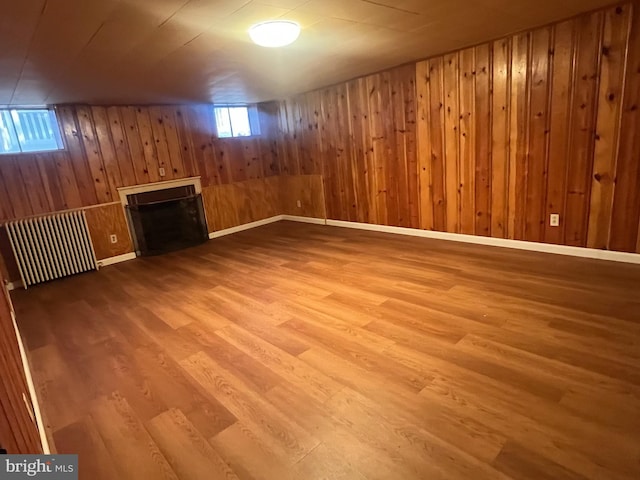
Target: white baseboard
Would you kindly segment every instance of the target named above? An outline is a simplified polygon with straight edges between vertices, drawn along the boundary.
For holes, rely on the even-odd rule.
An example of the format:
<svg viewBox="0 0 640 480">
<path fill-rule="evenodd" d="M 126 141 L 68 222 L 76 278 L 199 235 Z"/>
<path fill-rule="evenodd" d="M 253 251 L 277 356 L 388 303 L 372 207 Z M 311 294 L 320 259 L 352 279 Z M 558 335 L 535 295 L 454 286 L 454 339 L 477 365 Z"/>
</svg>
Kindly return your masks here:
<svg viewBox="0 0 640 480">
<path fill-rule="evenodd" d="M 265 219 L 209 233 L 209 238 L 213 239 L 273 223 L 283 220 L 372 231 L 426 238 L 522 250 L 594 259 L 598 259 L 625 263 L 640 264 L 640 254 L 542 243 L 462 234 L 451 233 L 400 227 L 309 217 L 287 215 L 277 215 Z M 104 259 L 97 262 L 99 267 L 106 266 L 138 258 L 134 252 Z M 22 287 L 22 282 L 19 280 L 6 284 L 9 291 Z"/>
<path fill-rule="evenodd" d="M 326 225 L 327 220 L 323 218 L 308 217 L 288 215 L 281 215 L 281 220 L 293 221 L 297 222 L 306 223 Z"/>
<path fill-rule="evenodd" d="M 326 225 L 365 230 L 435 239 L 515 249 L 587 258 L 627 263 L 640 264 L 640 254 L 568 246 L 498 238 L 441 232 L 408 228 L 334 220 L 327 219 Z"/>
<path fill-rule="evenodd" d="M 134 259 L 137 258 L 135 252 L 128 253 L 104 259 L 97 261 L 98 267 L 102 267 Z"/>
<path fill-rule="evenodd" d="M 279 221 L 283 219 L 283 215 L 278 215 L 264 219 L 233 227 L 226 229 L 216 231 L 209 233 L 209 238 L 212 239 L 228 235 L 250 229 L 265 225 Z"/>
</svg>

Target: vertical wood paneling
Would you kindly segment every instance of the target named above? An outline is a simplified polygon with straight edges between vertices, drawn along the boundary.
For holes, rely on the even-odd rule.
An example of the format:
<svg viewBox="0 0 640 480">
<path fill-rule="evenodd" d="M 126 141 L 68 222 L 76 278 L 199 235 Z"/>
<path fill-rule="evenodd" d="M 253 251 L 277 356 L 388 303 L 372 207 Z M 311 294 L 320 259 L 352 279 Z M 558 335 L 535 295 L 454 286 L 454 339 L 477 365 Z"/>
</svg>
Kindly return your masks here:
<svg viewBox="0 0 640 480">
<path fill-rule="evenodd" d="M 155 142 L 153 136 L 151 122 L 148 109 L 141 107 L 136 107 L 134 110 L 139 137 L 147 173 L 149 177 L 149 182 L 157 182 L 162 180 L 159 171 L 160 166 L 164 166 L 164 157 L 162 160 L 162 165 L 160 163 Z"/>
<path fill-rule="evenodd" d="M 195 163 L 194 148 L 192 137 L 190 133 L 187 119 L 185 118 L 185 114 L 182 108 L 178 108 L 174 110 L 175 118 L 175 124 L 178 136 L 179 147 L 184 168 L 184 175 L 188 177 L 197 175 L 199 171 Z"/>
<path fill-rule="evenodd" d="M 211 163 L 213 159 L 213 153 L 208 141 L 208 136 L 205 126 L 199 122 L 197 108 L 192 106 L 184 108 L 182 118 L 183 124 L 182 126 L 183 132 L 190 132 L 189 136 L 191 140 L 195 169 L 201 177 L 202 184 L 206 186 L 219 183 L 219 177 L 216 175 L 213 179 L 210 174 L 211 168 L 206 166 Z M 223 173 L 228 176 L 226 168 Z"/>
<path fill-rule="evenodd" d="M 549 130 L 549 154 L 546 193 L 545 229 L 544 240 L 550 243 L 563 244 L 564 238 L 565 208 L 567 178 L 569 165 L 568 156 L 570 142 L 571 102 L 573 89 L 575 46 L 575 21 L 568 21 L 556 25 L 553 30 L 553 36 L 551 88 L 551 104 Z M 560 227 L 552 227 L 549 223 L 550 214 L 560 214 Z"/>
<path fill-rule="evenodd" d="M 20 170 L 22 181 L 24 182 L 31 206 L 31 211 L 35 214 L 47 213 L 49 203 L 53 201 L 47 194 L 48 189 L 44 184 L 43 178 L 38 167 L 38 156 L 30 156 L 29 158 L 21 159 L 17 161 Z"/>
<path fill-rule="evenodd" d="M 435 176 L 432 172 L 433 168 L 434 140 L 431 136 L 430 126 L 439 121 L 439 111 L 434 119 L 431 118 L 432 106 L 435 102 L 431 97 L 431 86 L 433 81 L 437 82 L 436 78 L 432 78 L 433 73 L 430 61 L 424 61 L 416 63 L 416 95 L 418 108 L 417 115 L 417 132 L 418 150 L 422 153 L 419 157 L 419 181 L 420 187 L 419 191 L 420 205 L 420 228 L 428 230 L 434 230 L 434 213 L 436 202 L 434 196 L 434 188 L 433 183 Z M 440 180 L 445 178 L 441 175 Z"/>
<path fill-rule="evenodd" d="M 127 142 L 129 149 L 130 157 L 133 163 L 136 181 L 137 185 L 151 182 L 151 178 L 149 174 L 148 168 L 139 134 L 135 107 L 123 107 L 120 112 L 126 135 Z"/>
<path fill-rule="evenodd" d="M 116 107 L 107 107 L 107 116 L 116 158 L 121 176 L 122 186 L 126 186 L 135 185 L 137 181 L 135 173 L 134 165 L 124 129 L 122 117 L 120 112 L 120 108 Z"/>
<path fill-rule="evenodd" d="M 417 150 L 417 111 L 415 65 L 408 65 L 390 71 L 361 78 L 342 84 L 301 95 L 280 103 L 279 125 L 281 134 L 279 151 L 283 156 L 280 172 L 289 175 L 299 173 L 322 174 L 325 191 L 326 210 L 329 218 L 417 228 L 420 224 L 419 173 Z"/>
<path fill-rule="evenodd" d="M 275 101 L 262 103 L 258 105 L 258 111 L 261 134 L 258 140 L 260 160 L 263 165 L 263 172 L 266 177 L 278 175 L 281 169 L 280 160 L 278 153 L 278 144 L 280 143 L 278 137 L 278 114 L 279 104 Z"/>
<path fill-rule="evenodd" d="M 96 150 L 102 157 L 102 162 L 104 169 L 106 180 L 108 183 L 111 197 L 117 199 L 116 187 L 123 185 L 123 182 L 113 142 L 112 132 L 106 109 L 103 107 L 92 107 L 89 113 L 92 118 L 90 120 L 94 127 L 98 146 Z"/>
<path fill-rule="evenodd" d="M 507 226 L 509 183 L 509 113 L 510 45 L 507 40 L 499 40 L 492 45 L 492 75 L 491 79 L 492 91 L 491 130 L 492 139 L 491 150 L 491 236 L 501 238 L 507 238 Z"/>
<path fill-rule="evenodd" d="M 492 146 L 491 121 L 492 92 L 491 83 L 491 55 L 490 44 L 485 44 L 475 48 L 475 111 L 474 115 L 475 127 L 475 176 L 474 180 L 475 188 L 475 235 L 491 236 L 491 194 Z"/>
<path fill-rule="evenodd" d="M 94 184 L 94 188 L 97 196 L 98 203 L 107 203 L 113 200 L 112 192 L 106 175 L 101 152 L 96 137 L 89 107 L 82 106 L 76 109 L 79 132 L 82 138 L 82 143 L 88 166 L 91 173 Z"/>
<path fill-rule="evenodd" d="M 528 84 L 529 52 L 529 34 L 520 34 L 512 38 L 511 78 L 510 139 L 509 186 L 508 239 L 525 239 L 525 208 L 527 173 L 527 157 L 529 106 Z"/>
<path fill-rule="evenodd" d="M 563 243 L 574 246 L 586 246 L 586 239 L 589 204 L 595 135 L 595 123 L 597 108 L 598 71 L 601 46 L 602 20 L 602 12 L 578 18 L 577 48 L 572 109 L 572 116 L 569 152 L 569 169 L 564 230 L 565 238 Z"/>
<path fill-rule="evenodd" d="M 444 56 L 444 98 L 445 124 L 444 128 L 445 134 L 445 175 L 446 221 L 447 231 L 453 233 L 460 233 L 460 215 L 459 206 L 460 202 L 459 159 L 459 130 L 460 126 L 459 103 L 459 84 L 458 67 L 459 58 L 457 53 Z"/>
<path fill-rule="evenodd" d="M 384 84 L 380 75 L 368 77 L 367 88 L 369 92 L 369 116 L 371 120 L 370 126 L 371 130 L 373 154 L 373 161 L 375 176 L 376 210 L 377 212 L 376 223 L 388 226 L 387 191 L 385 169 L 385 163 L 388 154 L 384 134 L 384 122 L 387 117 L 388 112 L 384 111 L 383 96 Z"/>
<path fill-rule="evenodd" d="M 48 202 L 47 212 L 51 206 L 56 210 L 63 210 L 69 208 L 63 196 L 63 190 L 60 181 L 59 173 L 56 167 L 56 153 L 44 153 L 36 156 L 36 160 L 38 164 L 39 171 L 42 178 L 43 187 L 46 193 Z"/>
<path fill-rule="evenodd" d="M 2 165 L 2 179 L 6 190 L 9 203 L 12 207 L 12 215 L 16 217 L 21 217 L 34 214 L 33 213 L 26 186 L 22 179 L 18 166 L 19 164 L 15 156 L 4 156 L 0 158 L 0 165 Z"/>
<path fill-rule="evenodd" d="M 77 124 L 76 125 L 75 111 L 71 106 L 58 108 L 57 112 L 61 130 L 64 137 L 68 156 L 71 165 L 73 169 L 75 181 L 77 185 L 81 200 L 83 205 L 90 205 L 98 203 L 98 198 L 96 193 L 95 184 L 90 171 L 88 160 L 84 152 L 84 148 Z"/>
<path fill-rule="evenodd" d="M 282 172 L 313 171 L 306 163 L 318 157 L 322 164 L 328 217 L 487 236 L 632 251 L 638 248 L 640 170 L 637 159 L 639 133 L 637 120 L 640 56 L 637 11 L 634 18 L 633 37 L 628 41 L 630 3 L 582 15 L 573 19 L 344 83 L 280 102 Z M 311 112 L 320 105 L 319 133 L 313 142 L 310 135 L 318 121 Z M 549 225 L 550 214 L 560 215 L 560 227 Z M 627 47 L 631 48 L 628 65 L 624 62 Z"/>
<path fill-rule="evenodd" d="M 362 146 L 365 156 L 366 177 L 365 182 L 365 187 L 367 188 L 368 206 L 368 216 L 361 220 L 371 223 L 377 223 L 378 213 L 376 201 L 377 195 L 375 162 L 374 158 L 373 139 L 371 134 L 370 111 L 368 107 L 369 91 L 367 88 L 367 78 L 357 79 L 359 95 L 355 101 L 362 120 Z"/>
<path fill-rule="evenodd" d="M 175 107 L 161 107 L 158 113 L 162 116 L 164 130 L 166 138 L 171 166 L 173 172 L 174 178 L 182 178 L 186 177 L 184 162 L 182 156 L 180 140 L 178 134 Z"/>
<path fill-rule="evenodd" d="M 393 224 L 399 226 L 409 227 L 411 223 L 411 210 L 414 199 L 410 197 L 409 186 L 409 169 L 416 164 L 410 160 L 410 156 L 405 139 L 406 130 L 408 126 L 406 121 L 405 114 L 409 109 L 405 102 L 405 97 L 400 78 L 402 77 L 402 69 L 395 69 L 390 72 L 391 80 L 391 102 L 393 113 L 394 132 L 392 133 L 391 152 L 391 157 L 399 160 L 389 164 L 389 170 L 393 172 L 394 184 L 391 192 L 395 199 L 396 218 Z"/>
<path fill-rule="evenodd" d="M 616 168 L 615 186 L 609 245 L 609 249 L 631 252 L 638 250 L 640 207 L 640 9 L 637 1 L 633 5 L 633 16 L 630 36 L 628 44 L 628 59 L 626 69 L 622 107 L 622 114 L 620 127 L 619 150 Z"/>
<path fill-rule="evenodd" d="M 88 208 L 84 210 L 90 235 L 97 261 L 107 258 L 125 254 L 133 251 L 133 246 L 128 227 L 123 206 L 119 203 L 112 203 Z M 110 237 L 114 233 L 118 241 L 112 243 Z"/>
<path fill-rule="evenodd" d="M 402 70 L 398 70 L 399 74 L 397 77 L 398 85 L 402 89 L 404 105 L 401 112 L 404 116 L 404 125 L 402 130 L 396 129 L 399 134 L 398 138 L 403 142 L 406 160 L 406 189 L 409 205 L 407 227 L 419 228 L 419 206 L 418 193 L 419 189 L 418 174 L 417 147 L 416 93 L 415 76 L 415 67 L 411 65 L 406 65 Z M 404 205 L 400 202 L 399 206 L 402 210 Z M 404 190 L 405 186 L 401 185 L 400 189 Z"/>
<path fill-rule="evenodd" d="M 476 126 L 475 105 L 475 48 L 460 51 L 459 84 L 459 157 L 459 177 L 460 199 L 459 205 L 460 233 L 475 234 L 475 166 L 476 162 L 475 151 Z"/>
<path fill-rule="evenodd" d="M 157 155 L 158 169 L 163 168 L 165 173 L 162 176 L 158 170 L 159 179 L 166 180 L 170 180 L 175 178 L 174 170 L 172 164 L 169 152 L 169 148 L 165 130 L 163 113 L 159 107 L 150 107 L 148 111 L 151 128 L 152 140 L 155 146 L 155 150 Z"/>
<path fill-rule="evenodd" d="M 370 154 L 369 148 L 365 141 L 368 135 L 368 124 L 363 106 L 366 101 L 366 95 L 363 96 L 362 79 L 348 82 L 347 88 L 350 122 L 349 128 L 352 133 L 350 148 L 350 153 L 352 160 L 352 175 L 354 187 L 354 195 L 357 200 L 356 205 L 357 212 L 356 219 L 361 222 L 371 222 L 371 198 L 369 184 L 370 174 L 368 165 Z M 314 116 L 310 121 L 316 123 L 309 123 L 309 129 L 312 134 L 317 131 L 317 121 Z M 313 151 L 318 147 L 314 146 Z"/>
<path fill-rule="evenodd" d="M 385 223 L 386 225 L 400 226 L 399 193 L 399 167 L 403 160 L 400 155 L 403 155 L 402 150 L 398 151 L 398 144 L 396 136 L 398 125 L 396 124 L 398 115 L 397 114 L 398 102 L 395 86 L 392 81 L 392 72 L 383 72 L 381 75 L 382 79 L 381 94 L 381 103 L 380 107 L 381 115 L 380 119 L 383 119 L 380 143 L 384 148 L 378 150 L 380 157 L 380 164 L 385 176 L 386 208 L 387 219 Z M 387 128 L 389 119 L 396 128 L 392 131 Z M 394 162 L 390 162 L 389 159 L 398 159 Z"/>
<path fill-rule="evenodd" d="M 605 12 L 602 42 L 602 58 L 600 67 L 595 150 L 594 156 L 587 243 L 588 247 L 602 249 L 607 248 L 611 222 L 613 195 L 618 147 L 618 138 L 621 102 L 626 50 L 628 40 L 631 5 L 624 5 L 609 10 Z"/>
<path fill-rule="evenodd" d="M 543 240 L 545 208 L 545 197 L 547 170 L 548 124 L 548 114 L 549 92 L 548 85 L 550 38 L 550 29 L 545 28 L 535 31 L 531 38 L 530 84 L 529 137 L 527 161 L 527 175 L 525 209 L 525 239 L 539 242 Z"/>
<path fill-rule="evenodd" d="M 351 147 L 353 141 L 350 127 L 349 126 L 349 110 L 347 84 L 341 84 L 337 90 L 337 94 L 336 98 L 337 108 L 336 112 L 339 131 L 344 133 L 337 135 L 336 141 L 338 173 L 341 180 L 342 198 L 342 204 L 345 208 L 343 213 L 344 217 L 351 221 L 358 221 L 355 194 L 355 190 L 353 178 Z"/>
<path fill-rule="evenodd" d="M 433 208 L 433 228 L 438 231 L 446 231 L 446 220 L 447 210 L 445 188 L 445 154 L 444 150 L 445 142 L 445 110 L 443 84 L 444 60 L 439 58 L 429 61 L 429 97 L 430 103 L 429 110 L 429 133 L 431 141 L 431 150 L 424 152 L 418 151 L 418 156 L 422 159 L 426 155 L 431 168 L 431 184 Z"/>
</svg>

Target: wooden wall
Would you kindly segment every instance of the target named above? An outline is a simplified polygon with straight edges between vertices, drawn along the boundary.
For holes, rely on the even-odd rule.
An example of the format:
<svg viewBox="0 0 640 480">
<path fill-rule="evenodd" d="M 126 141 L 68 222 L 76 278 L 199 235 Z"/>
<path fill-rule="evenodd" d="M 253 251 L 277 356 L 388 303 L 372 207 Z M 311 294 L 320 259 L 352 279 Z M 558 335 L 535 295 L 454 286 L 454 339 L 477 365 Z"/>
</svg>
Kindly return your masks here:
<svg viewBox="0 0 640 480">
<path fill-rule="evenodd" d="M 634 1 L 545 27 L 287 99 L 280 104 L 282 173 L 323 174 L 328 218 L 542 242 L 640 252 L 640 112 L 640 2 Z M 549 227 L 549 214 L 560 214 L 560 227 Z"/>
<path fill-rule="evenodd" d="M 226 229 L 283 214 L 319 218 L 325 218 L 325 204 L 322 187 L 322 177 L 318 175 L 285 175 L 283 176 L 252 180 L 225 185 L 211 186 L 203 189 L 203 200 L 210 232 Z M 296 205 L 300 200 L 300 208 Z"/>
<path fill-rule="evenodd" d="M 85 209 L 85 214 L 89 231 L 97 260 L 101 260 L 133 252 L 133 244 L 122 204 L 119 202 L 91 207 Z M 116 234 L 117 241 L 112 244 L 110 236 Z"/>
<path fill-rule="evenodd" d="M 326 219 L 325 203 L 323 185 L 323 179 L 321 175 L 281 175 L 279 179 L 280 205 L 280 214 Z"/>
<path fill-rule="evenodd" d="M 322 174 L 324 179 L 327 218 L 419 228 L 417 160 L 416 156 L 415 85 L 415 66 L 410 65 L 318 91 L 307 93 L 281 103 L 280 123 L 283 140 L 281 144 L 282 172 L 288 174 Z"/>
<path fill-rule="evenodd" d="M 208 226 L 210 232 L 221 230 L 264 219 L 280 214 L 279 207 L 279 188 L 278 177 L 272 177 L 267 179 L 257 179 L 223 185 L 211 186 L 203 188 L 203 201 L 207 218 Z"/>
<path fill-rule="evenodd" d="M 0 283 L 0 426 L 0 448 L 6 449 L 9 454 L 35 454 L 42 453 L 42 447 L 38 430 L 35 423 L 33 409 L 23 367 L 22 359 L 11 314 L 11 308 L 9 298 L 4 285 Z"/>
<path fill-rule="evenodd" d="M 49 153 L 12 155 L 0 155 L 0 221 L 44 213 L 118 201 L 117 187 L 200 175 L 203 186 L 227 184 L 252 179 L 269 177 L 279 173 L 276 143 L 277 105 L 263 104 L 259 107 L 262 136 L 243 139 L 217 139 L 211 105 L 177 106 L 61 106 L 56 109 L 67 150 Z M 166 176 L 160 177 L 160 167 L 165 169 Z"/>
</svg>

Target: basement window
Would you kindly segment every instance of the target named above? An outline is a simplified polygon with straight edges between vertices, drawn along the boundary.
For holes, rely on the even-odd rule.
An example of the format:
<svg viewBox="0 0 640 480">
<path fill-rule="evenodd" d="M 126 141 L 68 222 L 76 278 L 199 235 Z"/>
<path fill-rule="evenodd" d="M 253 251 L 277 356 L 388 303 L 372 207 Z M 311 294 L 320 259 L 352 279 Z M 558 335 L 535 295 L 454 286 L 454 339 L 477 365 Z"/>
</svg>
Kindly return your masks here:
<svg viewBox="0 0 640 480">
<path fill-rule="evenodd" d="M 219 138 L 245 137 L 260 135 L 260 131 L 257 108 L 255 105 L 235 105 L 233 106 L 214 106 L 214 112 L 216 123 L 217 133 Z"/>
<path fill-rule="evenodd" d="M 64 149 L 57 120 L 54 109 L 0 109 L 0 153 L 26 153 Z"/>
<path fill-rule="evenodd" d="M 64 148 L 57 119 L 53 109 L 41 108 L 43 109 L 0 109 L 0 154 L 26 153 L 57 150 Z"/>
</svg>

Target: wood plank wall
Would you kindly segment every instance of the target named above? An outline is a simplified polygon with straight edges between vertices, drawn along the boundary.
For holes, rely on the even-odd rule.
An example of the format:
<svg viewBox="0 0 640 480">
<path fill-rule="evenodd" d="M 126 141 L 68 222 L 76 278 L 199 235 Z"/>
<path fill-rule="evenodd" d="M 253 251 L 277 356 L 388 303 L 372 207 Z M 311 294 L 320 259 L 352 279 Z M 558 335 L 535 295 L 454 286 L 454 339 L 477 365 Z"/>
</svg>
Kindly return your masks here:
<svg viewBox="0 0 640 480">
<path fill-rule="evenodd" d="M 89 231 L 97 260 L 101 260 L 133 252 L 133 243 L 122 204 L 119 202 L 91 207 L 85 209 L 85 214 Z M 118 241 L 112 243 L 110 237 L 114 233 Z"/>
<path fill-rule="evenodd" d="M 318 175 L 284 175 L 265 179 L 249 180 L 225 185 L 211 186 L 203 189 L 203 201 L 210 233 L 283 214 L 319 218 L 325 218 L 325 204 L 322 188 L 322 177 Z"/>
<path fill-rule="evenodd" d="M 118 201 L 117 187 L 200 175 L 203 186 L 226 184 L 277 175 L 279 171 L 279 161 L 277 157 L 277 104 L 260 104 L 259 109 L 262 136 L 243 139 L 217 139 L 211 105 L 177 106 L 61 106 L 56 109 L 67 150 L 49 153 L 12 155 L 0 155 L 0 221 L 45 213 Z M 165 169 L 166 176 L 160 177 L 160 167 Z"/>
<path fill-rule="evenodd" d="M 257 179 L 223 185 L 211 186 L 203 188 L 202 197 L 208 225 L 209 232 L 217 231 L 268 218 L 280 214 L 279 201 L 279 177 L 272 177 L 265 179 Z"/>
<path fill-rule="evenodd" d="M 294 175 L 303 174 L 322 174 L 324 179 L 327 218 L 419 228 L 418 183 L 416 161 L 415 80 L 415 67 L 411 65 L 306 94 L 282 102 L 280 109 L 281 145 L 282 173 Z"/>
<path fill-rule="evenodd" d="M 21 356 L 11 313 L 10 301 L 4 285 L 0 283 L 0 372 L 2 372 L 0 376 L 0 448 L 6 449 L 9 454 L 37 454 L 42 452 L 39 434 L 35 421 Z"/>
<path fill-rule="evenodd" d="M 552 25 L 293 97 L 280 103 L 280 115 L 282 172 L 292 174 L 323 174 L 328 217 L 334 219 L 633 252 L 640 252 L 640 47 L 640 2 L 636 0 Z M 560 214 L 560 227 L 549 226 L 549 214 Z"/>
</svg>

